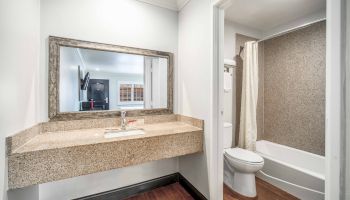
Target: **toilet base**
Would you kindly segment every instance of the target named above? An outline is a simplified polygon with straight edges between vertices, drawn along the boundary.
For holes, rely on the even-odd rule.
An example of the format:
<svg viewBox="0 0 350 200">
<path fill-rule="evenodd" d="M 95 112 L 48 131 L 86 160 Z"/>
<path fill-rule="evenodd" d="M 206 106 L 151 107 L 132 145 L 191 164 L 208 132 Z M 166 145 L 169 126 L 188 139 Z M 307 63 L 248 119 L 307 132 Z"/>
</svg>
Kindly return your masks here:
<svg viewBox="0 0 350 200">
<path fill-rule="evenodd" d="M 234 175 L 233 180 L 232 189 L 236 192 L 247 197 L 256 197 L 256 191 L 255 174 L 253 173 L 243 173 L 236 171 L 235 170 L 233 177 Z"/>
</svg>

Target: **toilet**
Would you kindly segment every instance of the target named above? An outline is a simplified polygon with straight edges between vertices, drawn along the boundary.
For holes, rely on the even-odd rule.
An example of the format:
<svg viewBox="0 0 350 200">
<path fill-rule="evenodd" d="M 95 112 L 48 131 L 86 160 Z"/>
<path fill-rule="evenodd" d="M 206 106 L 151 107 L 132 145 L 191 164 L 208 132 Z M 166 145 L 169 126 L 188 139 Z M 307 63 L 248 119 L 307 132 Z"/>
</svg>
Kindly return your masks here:
<svg viewBox="0 0 350 200">
<path fill-rule="evenodd" d="M 232 123 L 224 123 L 224 177 L 224 183 L 233 190 L 238 193 L 244 196 L 249 197 L 256 197 L 255 173 L 263 168 L 264 162 L 263 158 L 259 155 L 251 151 L 240 148 L 232 148 Z"/>
</svg>

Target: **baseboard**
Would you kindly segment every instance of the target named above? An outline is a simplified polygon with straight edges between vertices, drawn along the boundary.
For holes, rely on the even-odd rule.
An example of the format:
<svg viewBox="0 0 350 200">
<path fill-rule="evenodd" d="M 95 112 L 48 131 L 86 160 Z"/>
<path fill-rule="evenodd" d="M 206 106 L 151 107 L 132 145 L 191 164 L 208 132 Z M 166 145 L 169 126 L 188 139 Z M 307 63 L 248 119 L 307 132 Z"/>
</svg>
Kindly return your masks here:
<svg viewBox="0 0 350 200">
<path fill-rule="evenodd" d="M 233 190 L 225 184 L 224 185 L 224 191 L 227 191 L 228 194 L 229 192 L 231 196 L 240 200 L 258 200 L 258 196 L 252 197 L 248 197 L 238 193 Z"/>
<path fill-rule="evenodd" d="M 150 180 L 132 185 L 112 190 L 104 192 L 83 197 L 74 200 L 108 200 L 123 199 L 142 193 L 161 187 L 178 182 L 179 182 L 182 187 L 195 199 L 202 200 L 207 200 L 204 195 L 199 192 L 188 180 L 179 173 L 176 173 Z"/>
<path fill-rule="evenodd" d="M 180 184 L 192 197 L 197 200 L 207 200 L 205 196 L 194 187 L 188 180 L 179 173 L 178 172 L 179 178 L 179 182 Z"/>
</svg>

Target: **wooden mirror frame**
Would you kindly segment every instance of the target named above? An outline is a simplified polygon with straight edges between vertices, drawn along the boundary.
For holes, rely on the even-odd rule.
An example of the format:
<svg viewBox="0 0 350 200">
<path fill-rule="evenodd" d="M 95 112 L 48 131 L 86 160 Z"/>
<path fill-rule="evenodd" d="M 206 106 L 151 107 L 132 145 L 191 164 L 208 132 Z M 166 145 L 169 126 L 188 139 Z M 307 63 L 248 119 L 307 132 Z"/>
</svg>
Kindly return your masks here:
<svg viewBox="0 0 350 200">
<path fill-rule="evenodd" d="M 59 102 L 60 60 L 60 47 L 69 47 L 90 49 L 104 51 L 123 53 L 139 55 L 160 57 L 168 59 L 167 89 L 167 108 L 146 109 L 132 110 L 128 110 L 128 116 L 141 116 L 146 115 L 169 114 L 173 114 L 173 53 L 152 50 L 108 44 L 85 41 L 66 38 L 51 36 L 49 38 L 49 79 L 48 104 L 49 108 L 48 109 L 50 121 L 60 121 L 84 119 L 103 118 L 108 118 L 120 116 L 120 110 L 87 111 L 81 112 L 59 112 Z"/>
</svg>

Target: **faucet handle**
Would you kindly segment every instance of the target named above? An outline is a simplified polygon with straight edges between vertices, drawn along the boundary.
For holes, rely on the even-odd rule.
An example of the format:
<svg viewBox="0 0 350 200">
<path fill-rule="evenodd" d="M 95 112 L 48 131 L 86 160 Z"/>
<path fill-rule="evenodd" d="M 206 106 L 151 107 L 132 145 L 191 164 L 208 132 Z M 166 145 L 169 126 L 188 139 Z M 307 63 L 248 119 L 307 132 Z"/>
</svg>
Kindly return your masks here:
<svg viewBox="0 0 350 200">
<path fill-rule="evenodd" d="M 122 119 L 123 117 L 124 119 L 126 115 L 126 111 L 120 111 Z"/>
</svg>

